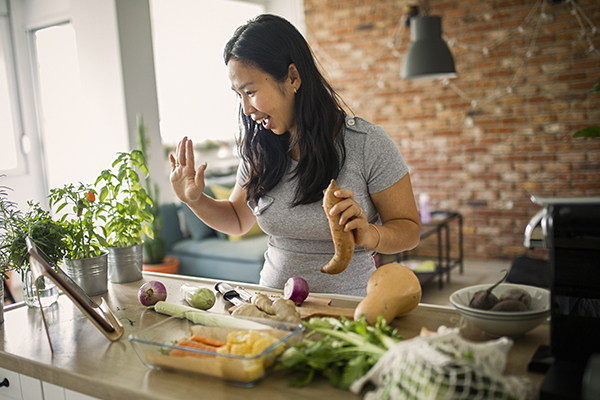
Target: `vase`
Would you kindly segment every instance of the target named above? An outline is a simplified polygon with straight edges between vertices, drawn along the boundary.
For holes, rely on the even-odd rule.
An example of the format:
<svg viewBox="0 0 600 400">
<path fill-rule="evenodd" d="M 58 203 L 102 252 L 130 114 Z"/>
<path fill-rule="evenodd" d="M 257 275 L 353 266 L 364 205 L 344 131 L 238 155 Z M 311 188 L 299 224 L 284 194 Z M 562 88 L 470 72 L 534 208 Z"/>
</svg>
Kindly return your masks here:
<svg viewBox="0 0 600 400">
<path fill-rule="evenodd" d="M 114 247 L 108 249 L 108 274 L 110 282 L 115 283 L 127 283 L 136 281 L 142 279 L 143 261 L 143 244 L 136 245 L 125 247 Z"/>
<path fill-rule="evenodd" d="M 65 258 L 66 271 L 67 275 L 77 283 L 90 297 L 99 295 L 107 292 L 108 288 L 108 252 L 103 250 L 101 255 L 93 258 L 71 259 Z"/>
<path fill-rule="evenodd" d="M 22 275 L 23 300 L 28 307 L 40 307 L 40 302 L 42 307 L 47 307 L 53 304 L 58 300 L 59 294 L 59 289 L 50 279 L 44 276 L 39 277 L 37 280 L 34 280 L 32 271 L 28 268 Z M 39 295 L 39 301 L 38 298 L 38 293 Z"/>
</svg>

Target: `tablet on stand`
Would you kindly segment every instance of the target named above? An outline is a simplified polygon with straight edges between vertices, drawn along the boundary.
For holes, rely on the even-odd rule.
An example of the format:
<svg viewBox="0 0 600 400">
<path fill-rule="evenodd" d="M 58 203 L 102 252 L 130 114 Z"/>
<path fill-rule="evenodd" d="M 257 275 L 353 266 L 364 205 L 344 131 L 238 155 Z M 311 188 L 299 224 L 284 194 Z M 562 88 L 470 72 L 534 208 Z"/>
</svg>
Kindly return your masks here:
<svg viewBox="0 0 600 400">
<path fill-rule="evenodd" d="M 53 268 L 52 263 L 44 253 L 28 236 L 26 240 L 28 250 L 30 257 L 30 267 L 34 281 L 43 276 L 48 278 L 55 283 L 60 290 L 69 297 L 86 318 L 92 322 L 101 332 L 106 337 L 112 341 L 116 341 L 120 339 L 124 333 L 124 329 L 122 325 L 117 319 L 103 299 L 100 304 L 96 303 L 92 298 L 88 296 L 82 288 L 58 267 Z M 52 344 L 39 294 L 38 291 L 38 300 L 40 304 L 44 326 L 51 350 L 53 352 Z"/>
</svg>

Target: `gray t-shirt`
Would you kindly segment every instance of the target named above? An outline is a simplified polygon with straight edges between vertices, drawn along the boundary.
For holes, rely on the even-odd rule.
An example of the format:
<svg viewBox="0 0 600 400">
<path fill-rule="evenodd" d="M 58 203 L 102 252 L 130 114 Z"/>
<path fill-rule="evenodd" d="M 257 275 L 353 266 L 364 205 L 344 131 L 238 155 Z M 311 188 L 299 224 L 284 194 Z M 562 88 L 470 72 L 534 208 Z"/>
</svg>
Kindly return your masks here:
<svg viewBox="0 0 600 400">
<path fill-rule="evenodd" d="M 252 201 L 248 202 L 262 230 L 269 235 L 268 249 L 265 254 L 265 261 L 261 274 L 260 285 L 281 289 L 289 278 L 297 276 L 304 278 L 308 282 L 311 293 L 333 293 L 365 296 L 367 281 L 375 269 L 375 264 L 362 247 L 356 246 L 350 265 L 341 274 L 331 275 L 320 272 L 320 268 L 330 261 L 335 251 L 327 217 L 320 201 L 307 205 L 301 205 L 291 208 L 297 182 L 292 173 L 297 164 L 293 159 L 285 177 L 274 189 L 259 199 L 258 203 Z M 346 160 L 336 181 L 341 188 L 352 190 L 356 201 L 363 209 L 370 223 L 381 223 L 376 209 L 370 198 L 369 193 L 376 193 L 388 188 L 407 174 L 408 168 L 396 145 L 382 128 L 357 117 L 345 116 L 344 141 L 346 149 Z M 237 181 L 240 186 L 244 184 L 247 174 L 246 168 L 242 164 L 238 170 Z"/>
</svg>

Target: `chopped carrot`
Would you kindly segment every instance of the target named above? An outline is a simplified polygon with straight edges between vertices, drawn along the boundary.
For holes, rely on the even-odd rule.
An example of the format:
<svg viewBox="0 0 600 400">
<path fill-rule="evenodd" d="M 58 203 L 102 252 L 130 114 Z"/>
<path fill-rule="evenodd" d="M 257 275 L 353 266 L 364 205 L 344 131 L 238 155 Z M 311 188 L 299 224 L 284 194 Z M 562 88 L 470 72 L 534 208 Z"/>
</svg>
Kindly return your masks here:
<svg viewBox="0 0 600 400">
<path fill-rule="evenodd" d="M 196 334 L 191 337 L 191 340 L 215 347 L 221 347 L 227 344 L 225 343 L 227 342 L 220 341 L 203 335 L 197 334 Z"/>
<path fill-rule="evenodd" d="M 178 346 L 188 347 L 209 351 L 214 352 L 216 351 L 216 347 L 202 343 L 197 341 L 183 339 L 178 342 Z"/>
<path fill-rule="evenodd" d="M 185 340 L 181 340 L 176 344 L 179 346 L 192 348 L 212 352 L 216 352 L 216 347 L 204 344 L 196 341 L 191 340 L 187 340 L 183 339 Z M 212 357 L 211 355 L 185 351 L 181 349 L 173 349 L 170 353 L 171 356 L 186 357 L 184 356 L 203 357 Z"/>
</svg>

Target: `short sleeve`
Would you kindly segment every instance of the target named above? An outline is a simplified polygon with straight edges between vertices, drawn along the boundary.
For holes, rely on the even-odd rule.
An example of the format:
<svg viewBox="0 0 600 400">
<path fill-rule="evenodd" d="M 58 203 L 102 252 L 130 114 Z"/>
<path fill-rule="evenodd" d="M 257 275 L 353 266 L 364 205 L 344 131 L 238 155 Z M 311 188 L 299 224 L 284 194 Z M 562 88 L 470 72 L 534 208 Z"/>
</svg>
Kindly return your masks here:
<svg viewBox="0 0 600 400">
<path fill-rule="evenodd" d="M 378 193 L 388 188 L 397 182 L 409 172 L 408 167 L 401 153 L 397 146 L 384 129 L 372 124 L 371 128 L 366 136 L 364 154 L 365 176 L 370 193 Z"/>
<path fill-rule="evenodd" d="M 240 159 L 236 176 L 236 180 L 237 184 L 241 187 L 243 187 L 246 182 L 248 174 L 248 170 L 247 166 L 242 159 L 241 161 Z"/>
</svg>

